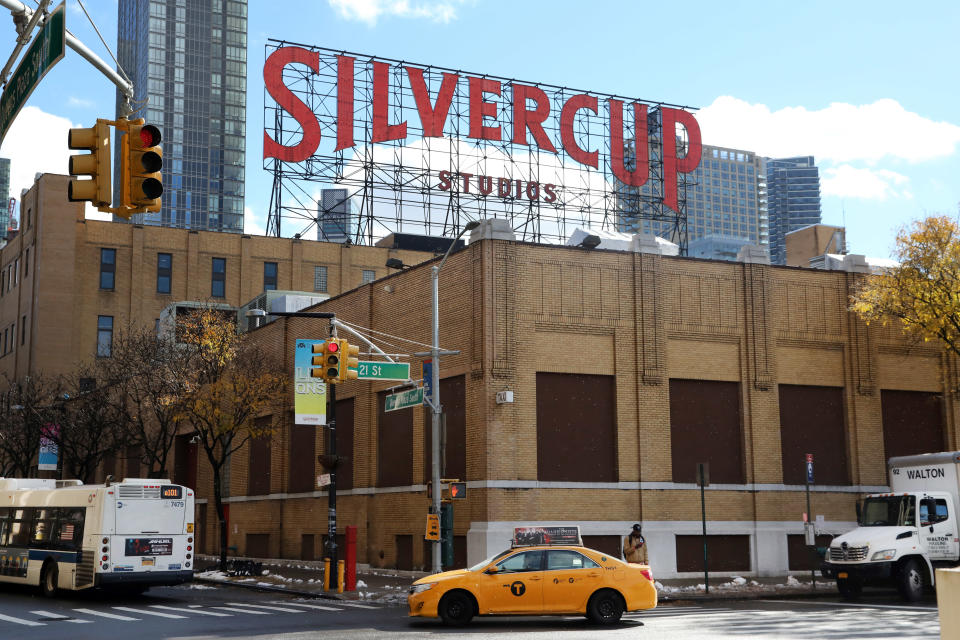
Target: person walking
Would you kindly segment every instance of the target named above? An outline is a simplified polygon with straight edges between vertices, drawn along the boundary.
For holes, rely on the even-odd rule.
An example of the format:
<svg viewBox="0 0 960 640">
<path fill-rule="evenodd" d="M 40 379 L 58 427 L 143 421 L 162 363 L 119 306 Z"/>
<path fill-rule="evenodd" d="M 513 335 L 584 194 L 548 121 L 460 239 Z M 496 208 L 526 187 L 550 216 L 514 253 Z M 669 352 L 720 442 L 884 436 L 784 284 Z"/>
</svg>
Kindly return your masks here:
<svg viewBox="0 0 960 640">
<path fill-rule="evenodd" d="M 623 553 L 625 561 L 629 563 L 649 564 L 647 546 L 641 532 L 641 528 L 640 524 L 634 524 L 630 533 L 623 540 Z"/>
</svg>

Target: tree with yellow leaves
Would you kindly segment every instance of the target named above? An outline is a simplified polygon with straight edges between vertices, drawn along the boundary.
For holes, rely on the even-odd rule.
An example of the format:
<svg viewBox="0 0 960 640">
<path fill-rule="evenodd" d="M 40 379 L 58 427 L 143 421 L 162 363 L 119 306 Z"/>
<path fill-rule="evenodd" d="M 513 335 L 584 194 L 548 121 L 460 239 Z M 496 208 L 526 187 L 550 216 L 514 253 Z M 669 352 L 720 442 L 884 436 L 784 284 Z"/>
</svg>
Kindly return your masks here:
<svg viewBox="0 0 960 640">
<path fill-rule="evenodd" d="M 237 452 L 252 438 L 268 437 L 272 432 L 274 423 L 273 413 L 289 390 L 289 380 L 282 372 L 282 364 L 268 355 L 249 334 L 240 334 L 237 329 L 235 312 L 227 313 L 217 309 L 204 308 L 178 319 L 177 339 L 191 351 L 193 371 L 183 399 L 184 418 L 191 423 L 210 464 L 213 475 L 214 501 L 219 523 L 219 561 L 221 571 L 226 569 L 227 534 L 223 500 L 223 471 L 231 456 Z"/>
<path fill-rule="evenodd" d="M 949 350 L 960 356 L 960 229 L 956 221 L 943 215 L 915 221 L 897 234 L 895 256 L 899 265 L 880 274 L 865 278 L 851 298 L 851 308 L 867 321 L 896 322 L 908 333 L 926 341 L 938 340 Z"/>
</svg>

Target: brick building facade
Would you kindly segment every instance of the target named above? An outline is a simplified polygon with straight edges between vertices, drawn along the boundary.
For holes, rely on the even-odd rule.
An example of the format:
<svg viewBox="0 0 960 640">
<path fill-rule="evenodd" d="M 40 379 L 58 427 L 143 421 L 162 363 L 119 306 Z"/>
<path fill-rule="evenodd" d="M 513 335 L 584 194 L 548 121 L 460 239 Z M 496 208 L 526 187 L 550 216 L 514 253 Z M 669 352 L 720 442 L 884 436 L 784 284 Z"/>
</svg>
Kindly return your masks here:
<svg viewBox="0 0 960 640">
<path fill-rule="evenodd" d="M 579 524 L 587 544 L 614 552 L 632 523 L 642 522 L 656 576 L 700 576 L 702 555 L 700 493 L 694 478 L 698 461 L 711 464 L 706 506 L 712 572 L 772 576 L 810 567 L 802 539 L 804 455 L 815 454 L 812 515 L 823 517 L 822 533 L 840 533 L 853 527 L 856 497 L 885 488 L 888 456 L 958 448 L 957 362 L 934 346 L 907 342 L 894 329 L 868 326 L 847 310 L 848 294 L 861 274 L 531 244 L 485 238 L 450 256 L 440 276 L 440 345 L 462 353 L 443 359 L 441 399 L 447 411 L 447 476 L 468 481 L 468 498 L 454 506 L 456 564 L 474 563 L 505 548 L 515 524 Z M 359 560 L 377 566 L 418 567 L 429 563 L 423 536 L 429 468 L 429 415 L 422 407 L 384 413 L 385 382 L 356 381 L 338 385 L 338 454 L 350 457 L 338 475 L 338 525 L 359 527 Z M 323 441 L 318 429 L 292 425 L 292 405 L 272 437 L 235 457 L 230 474 L 230 544 L 245 555 L 312 558 L 319 555 L 326 524 L 326 493 L 313 488 Z M 430 266 L 421 265 L 341 294 L 315 307 L 354 324 L 420 343 L 386 350 L 422 351 L 430 340 Z M 293 339 L 316 335 L 315 321 L 290 317 L 255 330 L 292 365 Z M 496 392 L 513 390 L 514 402 L 497 405 Z M 421 377 L 421 362 L 412 358 L 413 378 Z M 199 495 L 210 495 L 201 474 Z M 212 533 L 212 505 L 204 523 Z"/>
<path fill-rule="evenodd" d="M 395 256 L 411 264 L 433 257 L 431 253 L 293 239 L 164 228 L 85 219 L 84 203 L 69 203 L 65 195 L 69 177 L 44 173 L 25 195 L 21 204 L 22 229 L 0 252 L 0 373 L 15 377 L 42 371 L 51 375 L 68 371 L 78 362 L 96 356 L 98 333 L 108 321 L 113 332 L 128 326 L 154 326 L 165 306 L 182 301 L 214 302 L 239 307 L 269 288 L 334 296 L 386 273 L 385 259 Z"/>
</svg>

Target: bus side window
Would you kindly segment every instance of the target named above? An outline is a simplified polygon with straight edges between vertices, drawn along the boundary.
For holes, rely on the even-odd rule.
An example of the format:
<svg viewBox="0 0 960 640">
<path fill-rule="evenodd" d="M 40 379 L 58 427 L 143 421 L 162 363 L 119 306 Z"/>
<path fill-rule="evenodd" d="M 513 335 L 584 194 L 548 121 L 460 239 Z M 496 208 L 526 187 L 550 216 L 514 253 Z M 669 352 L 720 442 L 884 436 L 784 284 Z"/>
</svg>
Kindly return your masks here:
<svg viewBox="0 0 960 640">
<path fill-rule="evenodd" d="M 6 546 L 9 544 L 10 530 L 10 513 L 11 509 L 7 508 L 0 508 L 0 546 Z"/>
<path fill-rule="evenodd" d="M 40 508 L 36 510 L 36 516 L 34 520 L 32 531 L 32 543 L 37 546 L 46 546 L 51 538 L 51 531 L 55 522 L 57 508 Z"/>
<path fill-rule="evenodd" d="M 13 510 L 9 546 L 28 547 L 30 543 L 30 537 L 35 509 L 31 508 L 18 508 Z"/>
<path fill-rule="evenodd" d="M 82 544 L 83 528 L 86 512 L 86 508 L 63 508 L 59 510 L 59 515 L 53 538 L 55 545 L 61 548 L 73 550 L 80 549 Z"/>
</svg>

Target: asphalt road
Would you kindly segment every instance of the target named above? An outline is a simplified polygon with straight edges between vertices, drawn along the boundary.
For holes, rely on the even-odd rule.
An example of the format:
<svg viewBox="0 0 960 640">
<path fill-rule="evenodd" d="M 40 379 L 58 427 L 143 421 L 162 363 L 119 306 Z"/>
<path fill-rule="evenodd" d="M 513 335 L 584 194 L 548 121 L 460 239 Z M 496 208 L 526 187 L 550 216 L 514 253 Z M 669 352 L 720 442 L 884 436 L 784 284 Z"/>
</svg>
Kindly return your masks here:
<svg viewBox="0 0 960 640">
<path fill-rule="evenodd" d="M 886 595 L 872 596 L 857 604 L 821 599 L 808 599 L 667 603 L 652 611 L 627 614 L 620 625 L 598 629 L 579 617 L 505 617 L 477 618 L 466 628 L 450 630 L 437 621 L 407 618 L 404 607 L 301 598 L 229 587 L 184 586 L 169 588 L 156 588 L 141 596 L 105 592 L 71 593 L 51 601 L 34 592 L 4 585 L 0 590 L 0 638 L 7 640 L 159 639 L 196 640 L 207 638 L 227 638 L 303 640 L 317 638 L 381 639 L 386 637 L 479 638 L 509 635 L 528 639 L 631 638 L 674 640 L 713 638 L 743 640 L 785 638 L 828 640 L 886 638 L 939 639 L 936 605 L 932 599 L 916 605 L 905 605 Z"/>
</svg>

